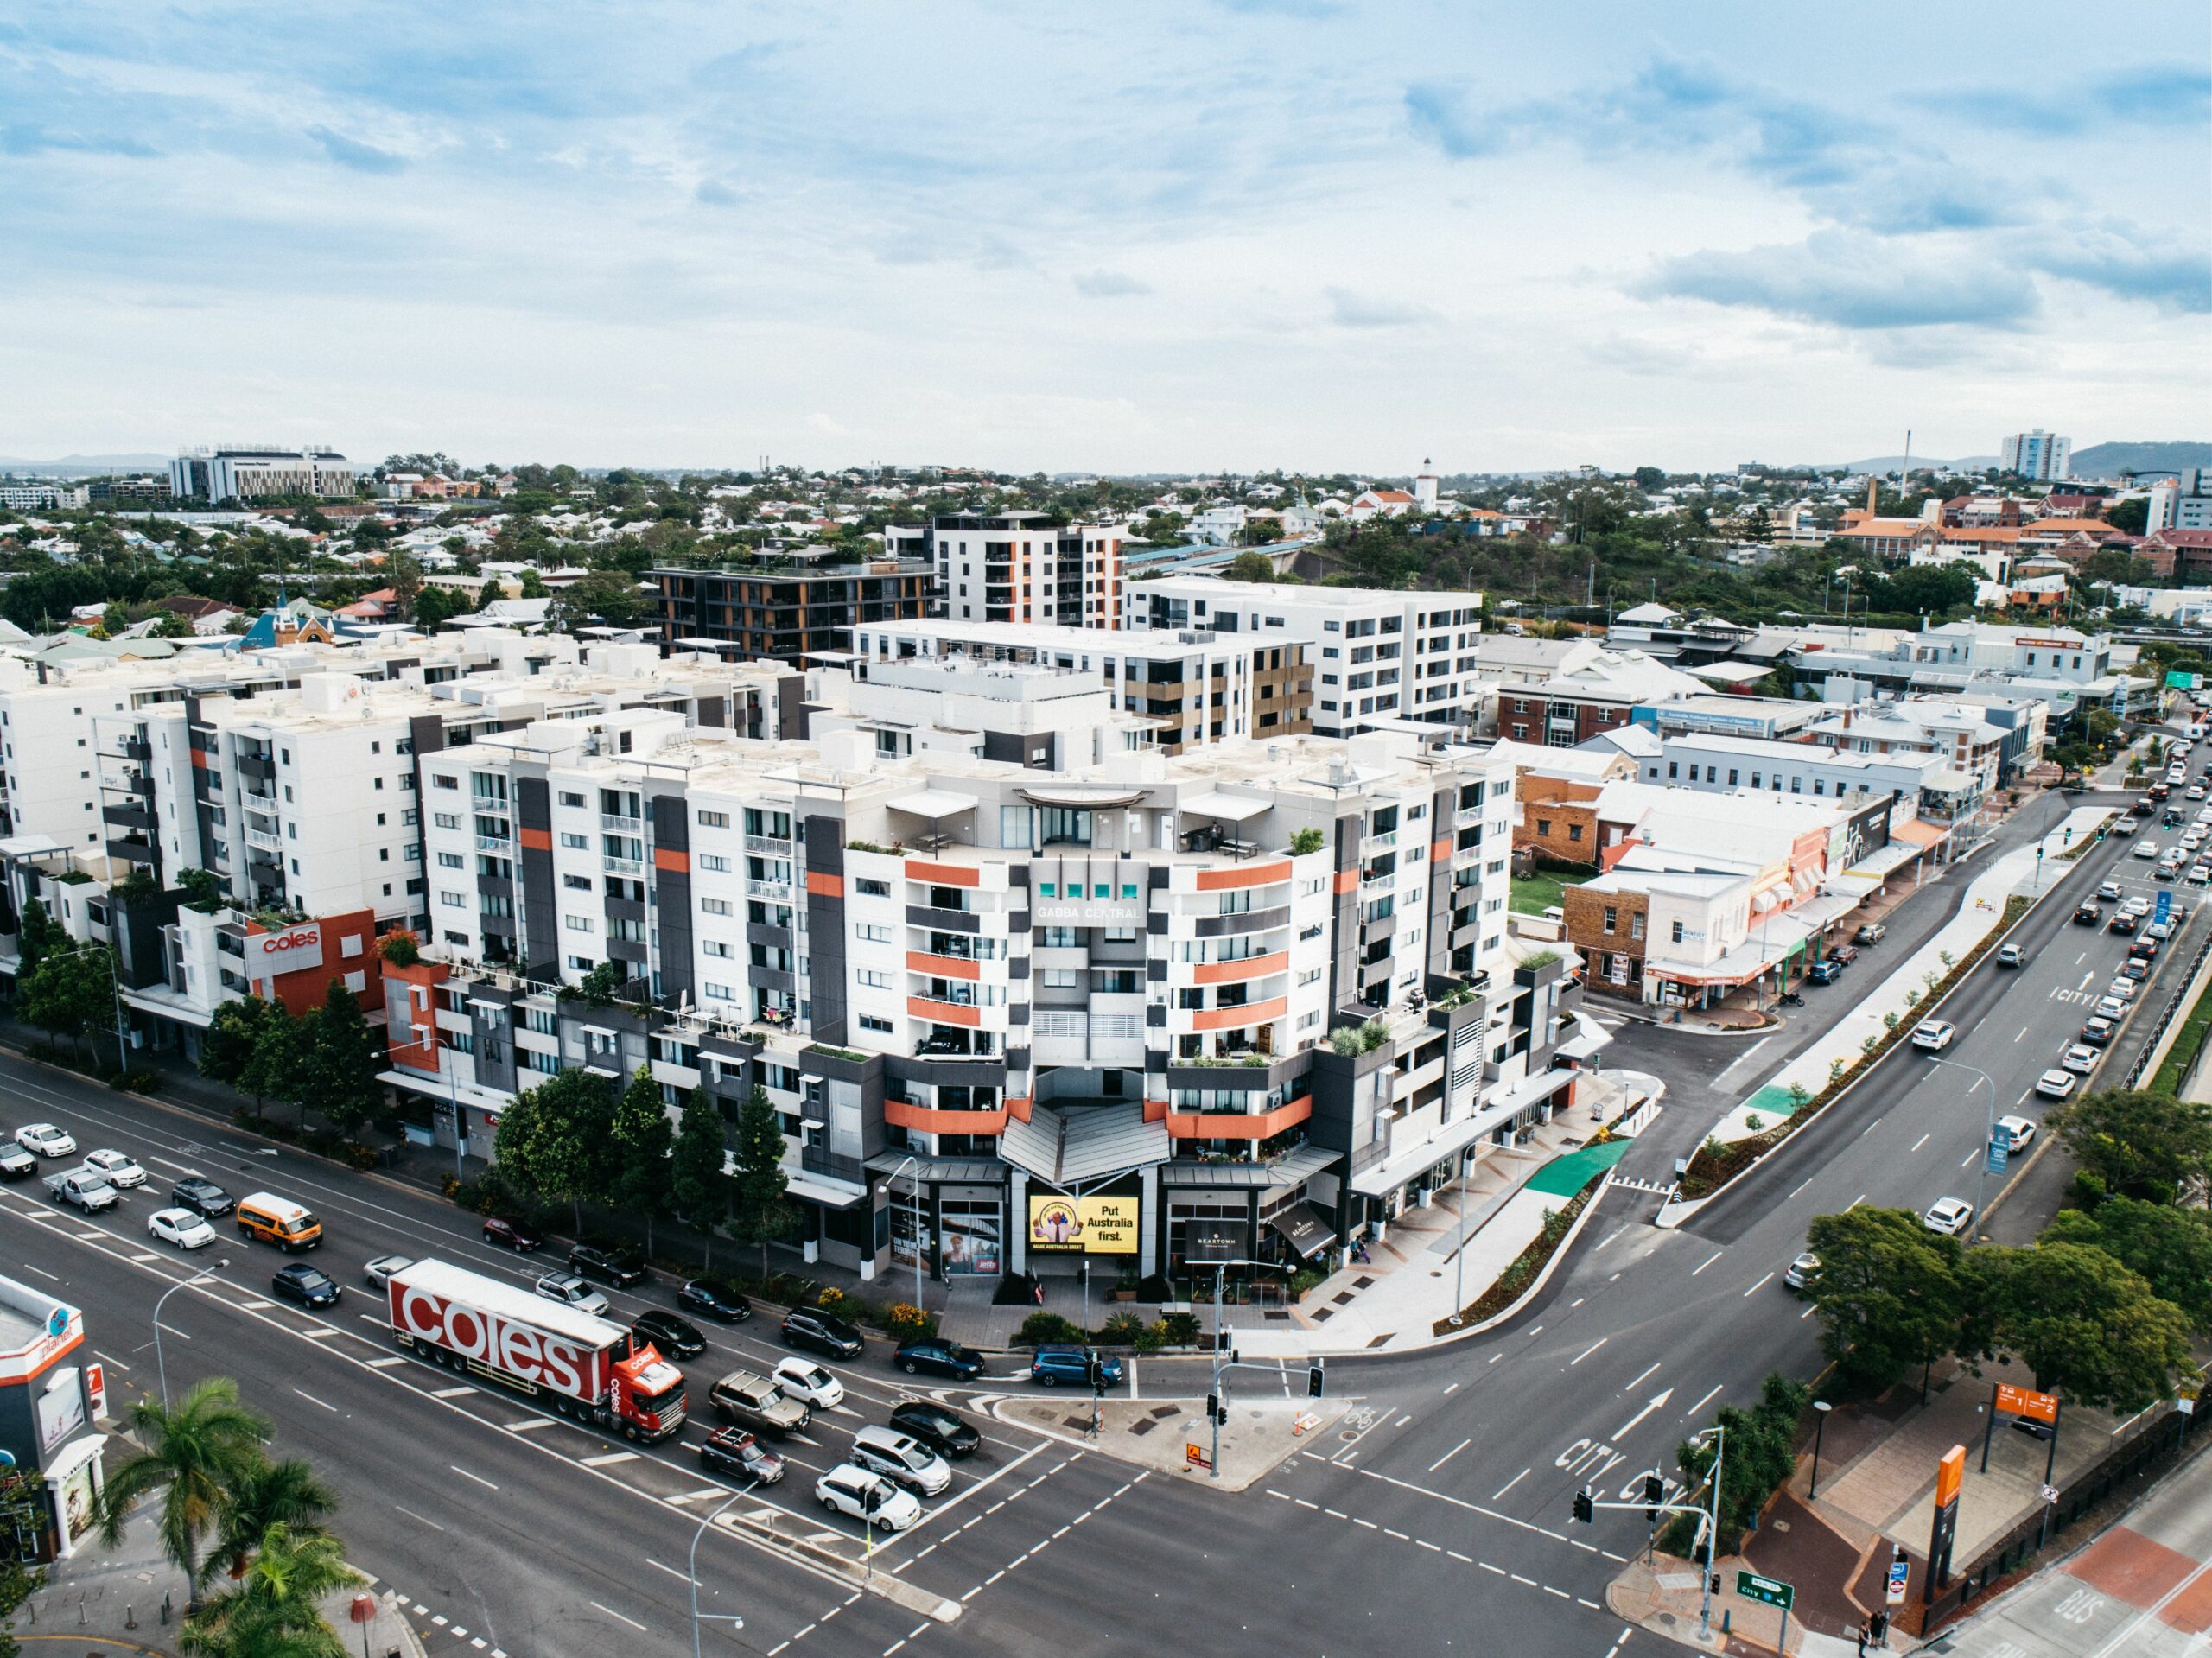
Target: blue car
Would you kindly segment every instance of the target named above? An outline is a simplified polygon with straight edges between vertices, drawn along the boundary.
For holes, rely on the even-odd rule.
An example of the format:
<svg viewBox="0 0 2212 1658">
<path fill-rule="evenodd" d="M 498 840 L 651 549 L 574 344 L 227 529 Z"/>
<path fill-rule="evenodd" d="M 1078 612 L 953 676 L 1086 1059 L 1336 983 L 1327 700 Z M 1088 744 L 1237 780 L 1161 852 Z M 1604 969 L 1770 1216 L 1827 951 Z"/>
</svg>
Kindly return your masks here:
<svg viewBox="0 0 2212 1658">
<path fill-rule="evenodd" d="M 1807 970 L 1806 980 L 1808 983 L 1822 985 L 1831 984 L 1840 976 L 1844 965 L 1830 957 L 1815 962 Z"/>
<path fill-rule="evenodd" d="M 1036 1349 L 1031 1377 L 1041 1386 L 1052 1387 L 1059 1385 L 1090 1386 L 1092 1358 L 1096 1357 L 1106 1386 L 1118 1386 L 1123 1379 L 1123 1368 L 1118 1356 L 1095 1355 L 1095 1350 L 1077 1344 L 1047 1344 Z"/>
</svg>

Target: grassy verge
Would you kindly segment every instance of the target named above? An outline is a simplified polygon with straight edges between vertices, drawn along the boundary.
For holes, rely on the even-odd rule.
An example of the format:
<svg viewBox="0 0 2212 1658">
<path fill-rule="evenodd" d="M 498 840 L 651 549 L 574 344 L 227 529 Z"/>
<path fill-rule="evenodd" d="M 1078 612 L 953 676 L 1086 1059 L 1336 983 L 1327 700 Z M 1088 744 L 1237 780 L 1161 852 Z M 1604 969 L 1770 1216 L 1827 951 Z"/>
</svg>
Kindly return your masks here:
<svg viewBox="0 0 2212 1658">
<path fill-rule="evenodd" d="M 2212 1031 L 2212 986 L 2207 986 L 2183 1018 L 2169 1053 L 2149 1085 L 2149 1091 L 2176 1094 L 2205 1043 L 2209 1031 Z"/>
<path fill-rule="evenodd" d="M 1605 1177 L 1603 1172 L 1594 1175 L 1562 1209 L 1546 1210 L 1543 1228 L 1536 1238 L 1509 1265 L 1488 1290 L 1462 1311 L 1462 1325 L 1454 1325 L 1448 1318 L 1433 1322 L 1432 1333 L 1439 1337 L 1496 1316 L 1509 1308 L 1534 1282 Z"/>
<path fill-rule="evenodd" d="M 1510 909 L 1516 912 L 1540 915 L 1547 908 L 1563 905 L 1563 891 L 1570 886 L 1578 886 L 1592 878 L 1595 872 L 1577 872 L 1561 869 L 1546 869 L 1528 879 L 1515 878 L 1510 880 Z"/>
</svg>

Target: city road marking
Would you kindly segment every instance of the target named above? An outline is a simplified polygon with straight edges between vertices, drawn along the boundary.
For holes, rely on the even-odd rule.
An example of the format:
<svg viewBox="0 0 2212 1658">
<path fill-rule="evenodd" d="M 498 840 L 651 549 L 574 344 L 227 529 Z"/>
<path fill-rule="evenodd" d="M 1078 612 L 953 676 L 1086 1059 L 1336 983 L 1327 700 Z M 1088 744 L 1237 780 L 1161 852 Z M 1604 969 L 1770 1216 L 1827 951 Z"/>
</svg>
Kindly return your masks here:
<svg viewBox="0 0 2212 1658">
<path fill-rule="evenodd" d="M 639 1452 L 623 1451 L 582 1459 L 582 1465 L 594 1468 L 612 1465 L 638 1458 Z"/>
<path fill-rule="evenodd" d="M 1459 1382 L 1454 1382 L 1444 1389 L 1445 1395 L 1448 1396 L 1458 1389 L 1463 1384 Z"/>
<path fill-rule="evenodd" d="M 496 1484 L 455 1464 L 449 1464 L 450 1470 L 490 1490 L 496 1490 L 499 1489 Z"/>
<path fill-rule="evenodd" d="M 594 1608 L 642 1633 L 646 1632 L 646 1626 L 595 1601 L 589 1601 L 589 1604 Z"/>
<path fill-rule="evenodd" d="M 2027 1032 L 2027 1027 L 2023 1026 L 2020 1032 L 2013 1039 L 2016 1044 L 2024 1039 Z"/>
<path fill-rule="evenodd" d="M 461 1396 L 477 1391 L 473 1387 L 463 1385 L 444 1389 L 435 1390 L 432 1396 L 442 1399 L 448 1399 Z"/>
<path fill-rule="evenodd" d="M 1789 1198 L 1793 1198 L 1812 1184 L 1813 1176 L 1809 1176 L 1788 1195 Z"/>
<path fill-rule="evenodd" d="M 1493 1494 L 1492 1502 L 1499 1500 L 1532 1471 L 1529 1468 L 1524 1468 L 1503 1486 Z"/>
<path fill-rule="evenodd" d="M 390 1356 L 366 1362 L 370 1368 L 386 1369 L 400 1365 L 408 1362 L 404 1356 Z"/>
<path fill-rule="evenodd" d="M 1694 1277 L 1700 1274 L 1720 1258 L 1724 1251 L 1717 1250 L 1689 1274 Z"/>
<path fill-rule="evenodd" d="M 318 1327 L 299 1332 L 304 1339 L 318 1340 L 344 1333 L 333 1327 L 326 1326 Z"/>
<path fill-rule="evenodd" d="M 1916 1152 L 1925 1144 L 1930 1136 L 1925 1134 L 1910 1148 L 1910 1152 Z"/>
<path fill-rule="evenodd" d="M 1428 1471 L 1433 1472 L 1466 1447 L 1471 1442 L 1470 1438 L 1462 1441 L 1429 1466 Z"/>
<path fill-rule="evenodd" d="M 1608 1337 L 1601 1337 L 1569 1363 L 1571 1367 L 1579 1364 L 1607 1343 Z"/>
<path fill-rule="evenodd" d="M 1867 1194 L 1862 1193 L 1847 1206 L 1847 1211 L 1853 1210 L 1865 1201 Z"/>
<path fill-rule="evenodd" d="M 689 1584 L 694 1581 L 688 1573 L 669 1566 L 650 1557 L 645 1557 L 645 1563 Z"/>
<path fill-rule="evenodd" d="M 294 1387 L 292 1390 L 299 1396 L 334 1413 L 339 1413 L 336 1407 L 302 1390 Z"/>
<path fill-rule="evenodd" d="M 436 1531 L 443 1532 L 446 1528 L 440 1524 L 401 1506 L 394 1505 L 397 1511 Z"/>
<path fill-rule="evenodd" d="M 134 1261 L 142 1262 L 154 1261 L 162 1259 L 161 1255 L 149 1252 L 132 1255 L 130 1258 Z"/>
<path fill-rule="evenodd" d="M 1870 1122 L 1866 1126 L 1861 1132 L 1861 1138 L 1872 1132 L 1874 1128 L 1878 1128 L 1882 1119 L 1878 1116 Z"/>
<path fill-rule="evenodd" d="M 1977 1151 L 1969 1153 L 1960 1166 L 1963 1169 L 1971 1166 L 1977 1158 L 1981 1155 L 1981 1152 Z"/>
<path fill-rule="evenodd" d="M 244 1310 L 253 1312 L 265 1310 L 274 1305 L 272 1302 L 264 1299 L 249 1300 L 243 1304 Z"/>
<path fill-rule="evenodd" d="M 24 1263 L 26 1268 L 53 1281 L 60 1281 L 58 1274 L 29 1263 Z"/>
<path fill-rule="evenodd" d="M 1686 1411 L 1685 1415 L 1693 1418 L 1722 1389 L 1722 1386 L 1717 1386 Z"/>
<path fill-rule="evenodd" d="M 1491 1572 L 1497 1575 L 1508 1575 L 1504 1569 L 1485 1561 L 1478 1563 L 1482 1569 Z"/>
<path fill-rule="evenodd" d="M 1745 1299 L 1756 1293 L 1776 1275 L 1770 1270 L 1742 1293 Z"/>
<path fill-rule="evenodd" d="M 1623 1387 L 1622 1391 L 1626 1392 L 1634 1388 L 1660 1368 L 1660 1362 L 1655 1362 L 1643 1372 Z"/>
</svg>

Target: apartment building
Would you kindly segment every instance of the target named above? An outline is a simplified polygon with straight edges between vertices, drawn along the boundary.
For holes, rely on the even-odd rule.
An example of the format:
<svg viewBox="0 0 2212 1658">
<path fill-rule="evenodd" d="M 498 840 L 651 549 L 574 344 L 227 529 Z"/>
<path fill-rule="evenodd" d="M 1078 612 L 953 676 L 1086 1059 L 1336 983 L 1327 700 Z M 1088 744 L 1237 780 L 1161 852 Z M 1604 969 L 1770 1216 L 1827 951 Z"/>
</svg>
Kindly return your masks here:
<svg viewBox="0 0 2212 1658">
<path fill-rule="evenodd" d="M 656 569 L 648 575 L 659 587 L 658 612 L 662 641 L 671 648 L 714 651 L 741 660 L 772 659 L 804 668 L 851 649 L 854 630 L 865 624 L 922 617 L 933 607 L 935 565 L 887 559 L 858 565 L 825 565 L 783 569 Z"/>
<path fill-rule="evenodd" d="M 1099 674 L 1079 668 L 953 655 L 855 658 L 845 667 L 823 666 L 807 675 L 805 734 L 813 738 L 846 730 L 865 733 L 879 757 L 895 759 L 920 754 L 967 754 L 1046 770 L 1060 770 L 1101 763 L 1110 754 L 1147 746 L 1155 737 L 1151 720 L 1119 712 Z"/>
<path fill-rule="evenodd" d="M 1999 469 L 2018 474 L 2035 481 L 2058 481 L 2070 477 L 2070 439 L 2037 429 L 2032 431 L 2006 435 L 2000 442 Z"/>
<path fill-rule="evenodd" d="M 1644 761 L 1642 776 L 1644 782 L 1685 787 L 1707 792 L 1761 791 L 1818 799 L 1863 796 L 1897 796 L 1910 804 L 1907 816 L 1916 814 L 1923 789 L 1950 763 L 1945 756 L 1906 751 L 1890 755 L 1845 750 L 1818 742 L 1773 740 L 1694 732 L 1663 738 L 1659 757 Z"/>
<path fill-rule="evenodd" d="M 195 499 L 214 504 L 229 499 L 242 501 L 283 496 L 312 496 L 325 499 L 348 499 L 355 492 L 355 472 L 349 461 L 327 445 L 245 444 L 200 448 L 181 452 L 169 465 L 169 492 L 176 500 Z"/>
<path fill-rule="evenodd" d="M 1672 702 L 1707 696 L 1704 682 L 1636 651 L 1604 651 L 1563 668 L 1534 685 L 1513 685 L 1498 691 L 1495 717 L 1500 738 L 1569 749 L 1606 732 L 1636 722 L 1640 713 Z"/>
<path fill-rule="evenodd" d="M 1484 692 L 1476 670 L 1483 596 L 1471 592 L 1413 592 L 1232 581 L 1214 576 L 1176 575 L 1133 584 L 1127 589 L 1122 624 L 1127 630 L 1176 632 L 1198 631 L 1286 638 L 1301 643 L 1315 676 L 1312 729 L 1319 736 L 1352 736 L 1402 721 L 1473 727 Z"/>
<path fill-rule="evenodd" d="M 91 496 L 90 486 L 54 482 L 21 482 L 0 480 L 0 507 L 18 511 L 60 510 L 80 510 L 88 505 Z"/>
<path fill-rule="evenodd" d="M 1575 993 L 1563 957 L 1521 962 L 1504 930 L 1511 768 L 1477 751 L 1394 733 L 1351 743 L 1224 741 L 1174 758 L 1150 750 L 1053 772 L 966 754 L 879 757 L 863 733 L 833 733 L 815 742 L 745 742 L 639 711 L 496 734 L 425 761 L 434 923 L 422 965 L 385 971 L 396 1084 L 460 1104 L 472 1149 L 489 1149 L 488 1121 L 518 1089 L 574 1064 L 619 1076 L 648 1064 L 672 1107 L 699 1086 L 731 1114 L 757 1083 L 777 1105 L 786 1132 L 785 1172 L 808 1216 L 807 1253 L 872 1274 L 918 1248 L 938 1274 L 1070 1269 L 1087 1253 L 1143 1271 L 1185 1269 L 1195 1233 L 1227 1234 L 1244 1254 L 1291 1257 L 1390 1217 L 1569 1097 L 1573 1073 L 1554 1065 Z M 620 962 L 642 997 L 595 1007 L 575 988 L 601 962 Z"/>
<path fill-rule="evenodd" d="M 1065 524 L 1033 511 L 996 513 L 944 515 L 932 521 L 929 539 L 944 614 L 956 621 L 1020 624 L 1047 623 L 1112 630 L 1122 624 L 1121 524 Z"/>
<path fill-rule="evenodd" d="M 1170 754 L 1205 742 L 1252 737 L 1272 740 L 1310 732 L 1313 675 L 1306 648 L 1300 642 L 1263 633 L 1191 630 L 1173 633 L 952 620 L 893 624 L 860 631 L 855 652 L 869 668 L 889 660 L 929 659 L 1049 665 L 1065 672 L 1095 677 L 1122 711 L 1148 721 L 1155 745 Z"/>
</svg>

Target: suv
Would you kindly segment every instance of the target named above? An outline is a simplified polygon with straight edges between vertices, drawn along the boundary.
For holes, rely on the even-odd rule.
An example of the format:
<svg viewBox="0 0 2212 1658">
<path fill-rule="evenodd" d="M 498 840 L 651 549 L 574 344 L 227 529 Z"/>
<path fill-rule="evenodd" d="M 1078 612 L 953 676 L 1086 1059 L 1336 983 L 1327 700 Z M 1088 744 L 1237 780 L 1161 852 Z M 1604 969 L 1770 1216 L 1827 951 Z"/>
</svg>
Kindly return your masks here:
<svg viewBox="0 0 2212 1658">
<path fill-rule="evenodd" d="M 782 1458 L 762 1445 L 753 1433 L 732 1426 L 712 1430 L 696 1448 L 702 1467 L 765 1485 L 780 1482 L 785 1471 Z"/>
<path fill-rule="evenodd" d="M 571 1271 L 598 1279 L 619 1287 L 628 1287 L 643 1281 L 646 1275 L 645 1261 L 635 1251 L 614 1246 L 580 1242 L 569 1251 L 568 1262 Z"/>
<path fill-rule="evenodd" d="M 1853 943 L 1862 946 L 1878 943 L 1885 935 L 1887 927 L 1882 923 L 1867 923 L 1858 927 L 1853 937 Z"/>
<path fill-rule="evenodd" d="M 849 1458 L 856 1465 L 880 1473 L 918 1496 L 937 1496 L 951 1484 L 951 1471 L 945 1461 L 920 1442 L 893 1428 L 870 1426 L 856 1431 Z"/>
<path fill-rule="evenodd" d="M 1104 1383 L 1109 1387 L 1120 1385 L 1124 1372 L 1119 1357 L 1097 1355 L 1095 1350 L 1078 1344 L 1046 1344 L 1037 1347 L 1031 1372 L 1032 1379 L 1046 1388 L 1063 1384 L 1084 1386 L 1090 1385 L 1090 1364 L 1094 1358 L 1097 1360 Z"/>
<path fill-rule="evenodd" d="M 710 1387 L 708 1402 L 723 1423 L 781 1434 L 803 1431 L 812 1423 L 812 1412 L 807 1405 L 786 1394 L 772 1380 L 753 1372 L 739 1369 L 725 1375 Z"/>
<path fill-rule="evenodd" d="M 857 1327 L 821 1309 L 801 1308 L 790 1311 L 781 1326 L 782 1339 L 787 1345 L 813 1350 L 836 1358 L 854 1359 L 861 1356 L 865 1346 Z"/>
<path fill-rule="evenodd" d="M 1937 1020 L 1930 1020 L 1921 1022 L 1913 1032 L 1912 1042 L 1915 1048 L 1931 1052 L 1940 1052 L 1950 1045 L 1955 1033 L 1954 1026 L 1948 1022 Z"/>
<path fill-rule="evenodd" d="M 974 1381 L 984 1369 L 982 1355 L 957 1343 L 941 1337 L 926 1337 L 906 1342 L 897 1350 L 893 1362 L 907 1375 L 929 1374 L 949 1377 L 963 1383 Z"/>
<path fill-rule="evenodd" d="M 890 1426 L 927 1445 L 948 1459 L 968 1457 L 979 1448 L 981 1437 L 977 1430 L 950 1408 L 926 1400 L 909 1399 L 897 1405 L 890 1413 Z"/>
<path fill-rule="evenodd" d="M 1832 957 L 1814 962 L 1805 974 L 1805 981 L 1811 984 L 1827 985 L 1834 982 L 1841 975 L 1844 964 Z"/>
<path fill-rule="evenodd" d="M 520 1253 L 534 1252 L 543 1246 L 544 1239 L 535 1229 L 519 1218 L 496 1216 L 485 1219 L 481 1229 L 482 1241 L 488 1244 L 499 1244 Z"/>
<path fill-rule="evenodd" d="M 924 1513 L 918 1501 L 880 1475 L 845 1462 L 832 1468 L 817 1481 L 816 1495 L 825 1508 L 886 1532 L 903 1531 L 918 1521 Z"/>
<path fill-rule="evenodd" d="M 544 1275 L 537 1280 L 534 1288 L 537 1295 L 563 1305 L 575 1307 L 591 1315 L 603 1317 L 609 1312 L 610 1305 L 606 1297 L 593 1288 L 581 1277 L 572 1273 L 556 1272 Z"/>
</svg>

